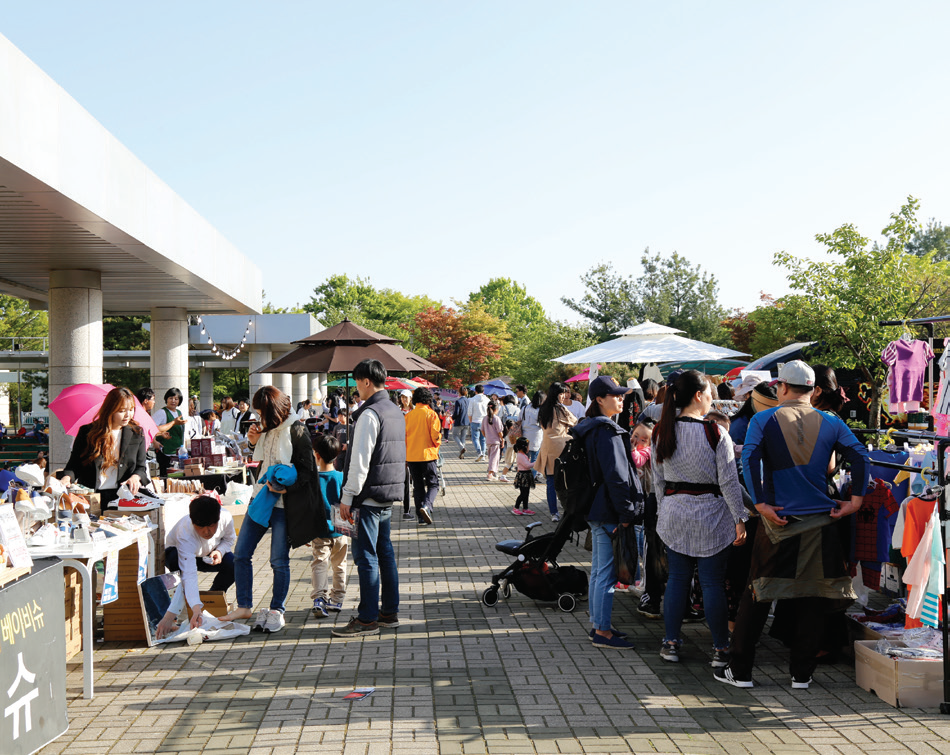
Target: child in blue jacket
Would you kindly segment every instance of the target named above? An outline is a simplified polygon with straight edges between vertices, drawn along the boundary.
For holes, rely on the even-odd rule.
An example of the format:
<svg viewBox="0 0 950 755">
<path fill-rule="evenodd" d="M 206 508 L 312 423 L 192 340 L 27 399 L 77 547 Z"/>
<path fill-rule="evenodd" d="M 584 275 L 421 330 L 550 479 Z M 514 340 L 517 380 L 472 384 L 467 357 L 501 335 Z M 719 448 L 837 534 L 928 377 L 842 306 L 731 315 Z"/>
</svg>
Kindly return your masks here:
<svg viewBox="0 0 950 755">
<path fill-rule="evenodd" d="M 319 435 L 313 441 L 314 454 L 318 469 L 320 487 L 331 537 L 314 539 L 311 543 L 313 558 L 311 566 L 312 572 L 312 587 L 313 613 L 316 618 L 327 618 L 330 611 L 338 612 L 342 610 L 346 587 L 347 555 L 349 548 L 349 538 L 333 530 L 331 505 L 339 505 L 344 475 L 334 468 L 334 462 L 341 450 L 341 443 L 331 435 Z M 329 585 L 329 576 L 332 567 L 332 589 Z"/>
</svg>

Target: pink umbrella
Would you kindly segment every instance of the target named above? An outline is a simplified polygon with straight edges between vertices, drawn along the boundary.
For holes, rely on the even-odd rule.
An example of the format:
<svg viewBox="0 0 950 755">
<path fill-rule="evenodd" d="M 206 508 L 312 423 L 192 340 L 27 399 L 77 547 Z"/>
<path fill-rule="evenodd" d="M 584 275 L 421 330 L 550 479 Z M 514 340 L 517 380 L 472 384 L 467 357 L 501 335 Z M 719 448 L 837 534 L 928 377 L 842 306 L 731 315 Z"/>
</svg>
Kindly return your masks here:
<svg viewBox="0 0 950 755">
<path fill-rule="evenodd" d="M 574 376 L 570 378 L 565 381 L 566 383 L 579 382 L 585 382 L 589 380 L 590 372 L 589 367 L 588 369 L 579 374 Z M 598 369 L 600 366 L 598 364 Z"/>
<path fill-rule="evenodd" d="M 83 425 L 91 423 L 97 415 L 105 397 L 115 387 L 109 384 L 97 384 L 81 383 L 66 388 L 47 406 L 61 422 L 67 435 L 75 436 Z M 146 443 L 150 444 L 158 432 L 158 427 L 136 397 L 133 420 L 140 425 L 145 433 Z"/>
</svg>

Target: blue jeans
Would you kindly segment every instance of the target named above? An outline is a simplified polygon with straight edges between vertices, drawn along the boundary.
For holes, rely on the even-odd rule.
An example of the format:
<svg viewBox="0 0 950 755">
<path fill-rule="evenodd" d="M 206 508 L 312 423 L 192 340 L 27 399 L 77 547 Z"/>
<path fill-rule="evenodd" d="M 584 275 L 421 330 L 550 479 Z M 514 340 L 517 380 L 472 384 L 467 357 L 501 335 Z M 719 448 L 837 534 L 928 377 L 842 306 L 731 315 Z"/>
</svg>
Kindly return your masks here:
<svg viewBox="0 0 950 755">
<path fill-rule="evenodd" d="M 368 623 L 377 621 L 379 614 L 394 615 L 398 613 L 399 602 L 398 577 L 395 554 L 390 538 L 392 507 L 383 508 L 363 506 L 359 509 L 358 534 L 351 542 L 353 557 L 357 568 L 360 587 L 360 599 L 357 616 L 361 622 Z"/>
<path fill-rule="evenodd" d="M 730 550 L 728 546 L 713 556 L 696 558 L 681 554 L 667 547 L 669 574 L 665 595 L 664 616 L 666 640 L 680 642 L 680 629 L 689 604 L 690 588 L 695 564 L 698 564 L 699 578 L 703 594 L 703 603 L 707 622 L 711 632 L 714 649 L 728 649 L 728 613 L 725 589 L 725 574 Z"/>
<path fill-rule="evenodd" d="M 472 438 L 472 443 L 475 449 L 477 455 L 486 455 L 486 444 L 484 436 L 479 425 L 473 424 L 470 427 Z"/>
<path fill-rule="evenodd" d="M 608 631 L 611 627 L 614 587 L 617 578 L 610 533 L 617 525 L 594 522 L 590 522 L 592 537 L 592 559 L 588 598 L 589 604 L 590 621 L 594 629 Z"/>
<path fill-rule="evenodd" d="M 558 513 L 558 501 L 555 486 L 555 478 L 553 474 L 549 475 L 546 475 L 546 482 L 547 502 L 549 507 L 549 511 L 552 516 Z"/>
<path fill-rule="evenodd" d="M 283 613 L 290 584 L 290 569 L 289 552 L 290 548 L 285 509 L 276 506 L 272 511 L 269 528 L 271 533 L 270 563 L 273 571 L 273 588 L 270 608 Z M 254 521 L 249 517 L 245 517 L 234 551 L 234 562 L 237 602 L 240 608 L 253 609 L 252 589 L 253 585 L 253 574 L 251 559 L 257 546 L 268 529 Z"/>
</svg>

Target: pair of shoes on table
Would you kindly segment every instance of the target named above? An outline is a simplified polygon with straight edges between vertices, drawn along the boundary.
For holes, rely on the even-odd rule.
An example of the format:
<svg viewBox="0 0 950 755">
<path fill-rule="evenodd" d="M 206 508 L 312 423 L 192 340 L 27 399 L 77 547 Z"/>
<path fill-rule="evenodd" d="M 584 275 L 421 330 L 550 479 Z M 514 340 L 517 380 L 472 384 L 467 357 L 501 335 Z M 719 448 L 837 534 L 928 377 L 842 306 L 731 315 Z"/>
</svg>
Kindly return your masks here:
<svg viewBox="0 0 950 755">
<path fill-rule="evenodd" d="M 752 680 L 742 680 L 735 678 L 731 668 L 727 667 L 721 668 L 714 668 L 713 672 L 715 680 L 740 688 L 752 688 L 754 685 Z"/>
<path fill-rule="evenodd" d="M 261 609 L 252 627 L 252 631 L 268 633 L 275 633 L 284 628 L 285 624 L 284 616 L 282 612 L 277 610 Z"/>
<path fill-rule="evenodd" d="M 604 637 L 595 633 L 591 641 L 594 646 L 599 648 L 624 650 L 625 649 L 635 649 L 634 644 L 623 637 L 613 634 L 609 637 Z"/>
<path fill-rule="evenodd" d="M 675 663 L 679 663 L 679 643 L 672 641 L 665 641 L 661 643 L 660 655 L 661 659 L 668 662 Z"/>
<path fill-rule="evenodd" d="M 614 637 L 626 638 L 629 634 L 611 627 L 610 631 Z M 596 630 L 592 629 L 589 634 L 589 638 L 593 641 L 596 636 Z"/>
<path fill-rule="evenodd" d="M 419 524 L 427 525 L 431 525 L 433 521 L 432 513 L 428 506 L 423 506 L 418 510 Z"/>
<path fill-rule="evenodd" d="M 338 637 L 349 638 L 361 636 L 379 635 L 379 622 L 372 622 L 366 623 L 362 622 L 356 617 L 352 617 L 348 624 L 341 628 L 335 628 L 331 630 L 331 634 Z"/>
<path fill-rule="evenodd" d="M 410 520 L 414 518 L 413 514 L 412 513 L 407 511 L 408 512 L 404 512 L 403 517 L 404 520 Z"/>
<path fill-rule="evenodd" d="M 323 598 L 317 598 L 313 600 L 312 614 L 317 618 L 327 618 L 329 615 L 326 604 L 326 600 Z"/>
</svg>

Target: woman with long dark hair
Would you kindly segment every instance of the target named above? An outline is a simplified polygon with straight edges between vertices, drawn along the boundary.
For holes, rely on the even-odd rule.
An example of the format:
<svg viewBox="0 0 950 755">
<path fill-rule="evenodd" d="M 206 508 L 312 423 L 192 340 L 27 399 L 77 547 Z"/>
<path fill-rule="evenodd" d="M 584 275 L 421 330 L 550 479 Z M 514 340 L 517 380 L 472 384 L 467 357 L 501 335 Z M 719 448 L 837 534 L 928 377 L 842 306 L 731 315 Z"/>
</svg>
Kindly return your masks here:
<svg viewBox="0 0 950 755">
<path fill-rule="evenodd" d="M 745 521 L 748 517 L 742 498 L 731 437 L 717 424 L 704 419 L 713 402 L 711 386 L 705 376 L 694 370 L 686 370 L 678 376 L 670 375 L 660 421 L 654 430 L 652 458 L 655 490 L 659 502 L 657 533 L 667 547 L 669 574 L 665 595 L 665 636 L 660 653 L 662 659 L 671 662 L 679 661 L 680 630 L 688 605 L 691 579 L 697 564 L 707 621 L 713 637 L 713 666 L 719 668 L 727 666 L 729 642 L 725 585 L 725 575 L 730 545 L 741 545 L 745 540 Z"/>
<path fill-rule="evenodd" d="M 312 487 L 318 484 L 317 471 L 308 430 L 292 411 L 291 399 L 273 386 L 264 386 L 255 393 L 252 404 L 260 419 L 248 428 L 247 437 L 255 461 L 259 461 L 262 475 L 274 467 L 285 465 L 294 467 L 295 481 L 284 487 L 271 480 L 266 481 L 267 491 L 278 498 L 262 521 L 256 521 L 249 513 L 244 519 L 234 552 L 235 576 L 238 608 L 227 616 L 226 621 L 251 618 L 253 605 L 253 575 L 251 559 L 258 544 L 267 531 L 271 530 L 270 562 L 273 573 L 273 587 L 270 608 L 260 610 L 253 629 L 273 633 L 283 628 L 286 597 L 290 586 L 289 550 L 329 534 L 322 503 Z M 255 499 L 265 486 L 257 482 L 252 493 Z"/>
<path fill-rule="evenodd" d="M 617 566 L 614 559 L 612 537 L 620 526 L 625 527 L 643 518 L 643 497 L 631 459 L 630 434 L 610 418 L 621 411 L 626 388 L 619 385 L 611 376 L 600 376 L 591 382 L 589 390 L 590 405 L 575 432 L 584 444 L 593 484 L 596 490 L 587 519 L 592 532 L 592 558 L 589 591 L 589 613 L 592 626 L 590 637 L 596 647 L 616 649 L 632 649 L 634 645 L 612 626 L 612 609 L 614 588 L 617 578 Z"/>
<path fill-rule="evenodd" d="M 563 450 L 569 437 L 568 432 L 578 421 L 562 402 L 562 398 L 571 396 L 569 387 L 559 381 L 551 384 L 547 395 L 538 412 L 538 422 L 543 432 L 538 457 L 534 466 L 535 470 L 546 475 L 547 499 L 552 521 L 559 522 L 558 504 L 555 487 L 554 470 L 554 463 Z"/>
<path fill-rule="evenodd" d="M 146 463 L 146 445 L 142 429 L 134 419 L 135 395 L 127 388 L 117 387 L 108 392 L 92 423 L 80 427 L 61 481 L 67 486 L 73 481 L 99 492 L 101 504 L 104 508 L 117 498 L 117 489 L 126 483 L 134 496 L 141 486 L 149 481 Z"/>
</svg>

